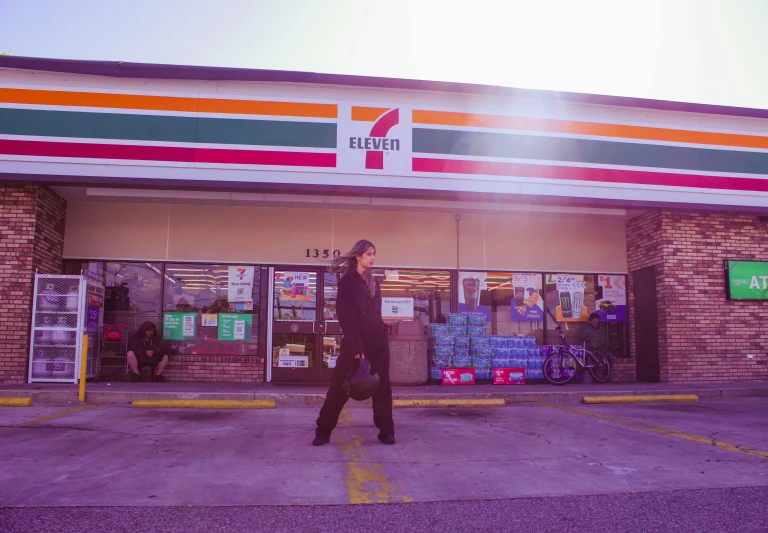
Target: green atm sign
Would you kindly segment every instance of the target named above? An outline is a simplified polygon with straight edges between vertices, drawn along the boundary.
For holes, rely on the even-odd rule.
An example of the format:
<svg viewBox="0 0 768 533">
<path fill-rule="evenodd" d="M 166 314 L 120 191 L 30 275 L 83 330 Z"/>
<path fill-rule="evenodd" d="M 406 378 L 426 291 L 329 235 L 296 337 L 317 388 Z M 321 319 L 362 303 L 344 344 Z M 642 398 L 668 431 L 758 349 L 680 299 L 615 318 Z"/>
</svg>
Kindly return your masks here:
<svg viewBox="0 0 768 533">
<path fill-rule="evenodd" d="M 768 301 L 768 262 L 746 261 L 726 261 L 725 264 L 728 299 L 733 300 L 763 300 Z"/>
</svg>

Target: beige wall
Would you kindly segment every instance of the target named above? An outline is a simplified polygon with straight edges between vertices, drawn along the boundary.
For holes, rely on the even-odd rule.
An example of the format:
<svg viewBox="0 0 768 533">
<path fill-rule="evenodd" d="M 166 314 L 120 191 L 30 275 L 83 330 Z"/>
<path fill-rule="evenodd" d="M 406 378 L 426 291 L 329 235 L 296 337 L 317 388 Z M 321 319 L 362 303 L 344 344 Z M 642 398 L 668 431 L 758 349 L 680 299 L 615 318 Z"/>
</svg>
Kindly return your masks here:
<svg viewBox="0 0 768 533">
<path fill-rule="evenodd" d="M 306 249 L 347 250 L 358 238 L 368 238 L 377 244 L 379 266 L 456 268 L 457 255 L 455 214 L 434 212 L 312 209 L 100 202 L 70 202 L 68 206 L 64 253 L 65 258 L 166 260 L 279 264 L 323 264 L 322 259 L 306 258 Z M 588 218 L 571 215 L 520 213 L 511 216 L 463 214 L 460 224 L 460 267 L 466 269 L 588 272 L 627 272 L 624 219 L 617 217 Z"/>
</svg>

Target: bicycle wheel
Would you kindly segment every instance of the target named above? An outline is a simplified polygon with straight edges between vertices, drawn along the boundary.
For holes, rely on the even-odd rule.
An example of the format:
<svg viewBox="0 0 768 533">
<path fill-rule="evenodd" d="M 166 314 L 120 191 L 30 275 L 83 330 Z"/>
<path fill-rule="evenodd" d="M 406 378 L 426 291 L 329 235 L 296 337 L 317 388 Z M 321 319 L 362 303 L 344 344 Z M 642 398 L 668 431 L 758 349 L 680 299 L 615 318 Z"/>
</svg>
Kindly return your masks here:
<svg viewBox="0 0 768 533">
<path fill-rule="evenodd" d="M 610 381 L 611 371 L 611 367 L 607 358 L 603 353 L 596 352 L 598 353 L 591 353 L 588 355 L 589 367 L 589 371 L 592 377 L 596 382 L 603 383 Z"/>
<path fill-rule="evenodd" d="M 576 364 L 574 358 L 571 354 L 560 351 L 551 355 L 544 361 L 542 369 L 544 377 L 553 384 L 558 385 L 564 385 L 573 379 L 576 373 Z"/>
</svg>

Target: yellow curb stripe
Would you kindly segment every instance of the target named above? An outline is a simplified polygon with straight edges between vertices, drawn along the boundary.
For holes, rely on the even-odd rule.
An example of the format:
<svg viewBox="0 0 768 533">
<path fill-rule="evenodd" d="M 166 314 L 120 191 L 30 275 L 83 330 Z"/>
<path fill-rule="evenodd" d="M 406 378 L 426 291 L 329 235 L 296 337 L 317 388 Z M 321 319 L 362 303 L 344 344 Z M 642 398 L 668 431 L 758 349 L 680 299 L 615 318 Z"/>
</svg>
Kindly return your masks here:
<svg viewBox="0 0 768 533">
<path fill-rule="evenodd" d="M 586 396 L 581 399 L 582 403 L 587 404 L 633 403 L 671 402 L 696 402 L 700 399 L 696 395 L 691 394 L 687 395 L 649 395 L 615 396 Z"/>
<path fill-rule="evenodd" d="M 95 407 L 96 407 L 96 404 L 84 405 L 63 411 L 22 423 L 10 427 L 0 428 L 0 432 L 6 431 L 14 428 L 27 427 L 32 425 L 44 423 L 56 419 L 60 418 Z"/>
<path fill-rule="evenodd" d="M 197 408 L 202 409 L 206 408 L 213 409 L 271 409 L 275 408 L 275 400 L 134 400 L 131 407 L 142 408 Z"/>
<path fill-rule="evenodd" d="M 11 397 L 7 398 L 0 398 L 0 406 L 5 407 L 27 407 L 32 405 L 33 401 L 31 397 Z"/>
<path fill-rule="evenodd" d="M 341 451 L 347 460 L 346 463 L 345 486 L 351 504 L 407 503 L 413 502 L 413 498 L 400 494 L 400 489 L 386 478 L 381 463 L 366 462 L 367 449 L 363 445 L 363 439 L 352 431 L 351 427 L 355 424 L 351 411 L 345 408 L 339 418 L 339 424 L 343 429 L 338 432 L 338 440 Z"/>
<path fill-rule="evenodd" d="M 400 408 L 435 407 L 505 407 L 505 399 L 414 399 L 412 400 L 393 400 L 393 407 Z"/>
<path fill-rule="evenodd" d="M 713 446 L 722 450 L 755 457 L 762 459 L 768 459 L 768 451 L 754 449 L 700 435 L 692 434 L 661 426 L 645 424 L 626 419 L 618 418 L 596 412 L 578 408 L 544 402 L 538 402 L 538 405 L 546 406 L 570 413 L 599 419 L 635 428 L 654 432 L 663 435 L 673 437 L 708 446 Z"/>
</svg>

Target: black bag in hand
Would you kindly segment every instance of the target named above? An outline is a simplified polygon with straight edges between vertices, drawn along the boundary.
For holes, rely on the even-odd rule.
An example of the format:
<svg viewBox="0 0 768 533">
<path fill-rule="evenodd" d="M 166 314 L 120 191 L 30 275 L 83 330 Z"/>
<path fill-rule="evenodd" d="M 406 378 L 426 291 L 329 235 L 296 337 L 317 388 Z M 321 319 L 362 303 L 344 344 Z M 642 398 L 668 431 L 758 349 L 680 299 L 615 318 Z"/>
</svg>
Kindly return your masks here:
<svg viewBox="0 0 768 533">
<path fill-rule="evenodd" d="M 361 358 L 357 367 L 349 372 L 343 384 L 344 389 L 351 398 L 358 401 L 364 401 L 374 396 L 380 384 L 379 374 L 371 374 L 371 366 L 369 361 L 364 358 Z"/>
</svg>

